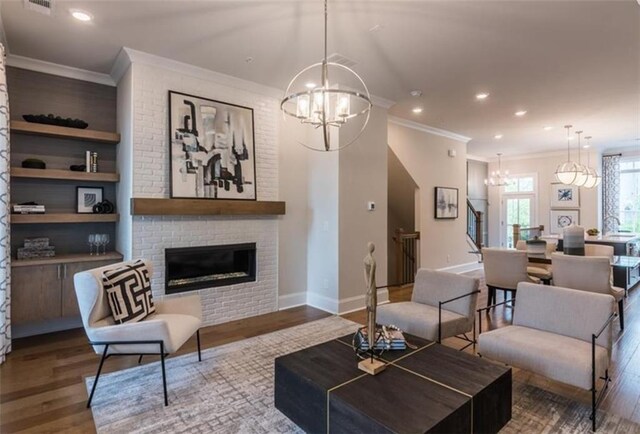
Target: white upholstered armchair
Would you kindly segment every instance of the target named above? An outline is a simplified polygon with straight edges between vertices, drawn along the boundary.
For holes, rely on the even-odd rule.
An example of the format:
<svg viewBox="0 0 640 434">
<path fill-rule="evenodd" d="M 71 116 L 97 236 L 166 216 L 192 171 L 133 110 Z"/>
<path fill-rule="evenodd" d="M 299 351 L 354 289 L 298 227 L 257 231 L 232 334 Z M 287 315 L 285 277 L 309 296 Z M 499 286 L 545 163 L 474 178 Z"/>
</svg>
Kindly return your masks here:
<svg viewBox="0 0 640 434">
<path fill-rule="evenodd" d="M 422 338 L 439 342 L 445 338 L 463 335 L 470 344 L 475 344 L 475 336 L 471 339 L 466 338 L 466 333 L 474 331 L 475 319 L 474 315 L 479 291 L 479 280 L 474 278 L 445 272 L 424 269 L 420 269 L 416 274 L 411 301 L 387 304 L 377 307 L 377 322 L 386 325 L 392 324 L 404 331 Z"/>
<path fill-rule="evenodd" d="M 165 406 L 168 404 L 165 368 L 165 356 L 174 353 L 190 338 L 196 333 L 199 360 L 201 360 L 199 330 L 202 321 L 201 304 L 198 295 L 167 298 L 154 300 L 155 312 L 138 322 L 117 324 L 112 315 L 103 284 L 104 272 L 135 263 L 131 261 L 106 266 L 77 273 L 74 277 L 74 284 L 84 328 L 90 343 L 101 358 L 95 380 L 87 404 L 89 408 L 92 400 L 104 362 L 108 357 L 118 355 L 140 355 L 139 363 L 144 355 L 160 355 Z M 143 261 L 150 276 L 152 271 L 150 262 Z"/>
</svg>

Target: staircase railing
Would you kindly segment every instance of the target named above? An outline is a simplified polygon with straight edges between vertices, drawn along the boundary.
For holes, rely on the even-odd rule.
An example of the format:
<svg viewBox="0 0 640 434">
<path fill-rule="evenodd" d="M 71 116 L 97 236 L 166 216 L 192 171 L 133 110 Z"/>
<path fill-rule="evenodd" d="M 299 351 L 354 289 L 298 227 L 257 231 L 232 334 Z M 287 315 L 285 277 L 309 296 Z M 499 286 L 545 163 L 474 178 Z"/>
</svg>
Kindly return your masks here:
<svg viewBox="0 0 640 434">
<path fill-rule="evenodd" d="M 481 250 L 483 246 L 483 213 L 476 210 L 467 198 L 467 234 L 473 242 L 478 250 Z"/>
<path fill-rule="evenodd" d="M 395 235 L 394 239 L 396 247 L 396 282 L 403 284 L 408 284 L 413 283 L 419 266 L 419 248 L 420 232 L 406 232 L 402 229 L 397 229 Z"/>
</svg>

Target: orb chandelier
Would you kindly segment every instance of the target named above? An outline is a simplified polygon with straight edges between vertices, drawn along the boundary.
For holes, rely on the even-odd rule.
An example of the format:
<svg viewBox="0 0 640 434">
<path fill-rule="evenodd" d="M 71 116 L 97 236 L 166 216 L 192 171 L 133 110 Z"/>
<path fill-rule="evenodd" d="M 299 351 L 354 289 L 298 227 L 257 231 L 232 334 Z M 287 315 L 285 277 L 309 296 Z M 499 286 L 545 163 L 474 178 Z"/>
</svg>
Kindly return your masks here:
<svg viewBox="0 0 640 434">
<path fill-rule="evenodd" d="M 584 185 L 584 187 L 589 189 L 597 187 L 601 182 L 602 179 L 595 168 L 590 167 L 590 153 L 589 151 L 590 147 L 589 142 L 592 137 L 587 135 L 585 138 L 587 141 L 587 145 L 585 145 L 585 149 L 587 149 L 587 167 L 588 175 L 587 180 Z"/>
<path fill-rule="evenodd" d="M 328 20 L 327 5 L 327 0 L 324 0 L 324 56 L 323 61 L 306 67 L 293 77 L 286 90 L 280 105 L 283 114 L 298 119 L 301 123 L 321 131 L 321 142 L 313 139 L 307 142 L 298 142 L 307 148 L 318 151 L 334 151 L 342 149 L 355 142 L 365 129 L 368 122 L 372 106 L 371 97 L 366 85 L 359 75 L 345 65 L 328 61 L 327 50 L 327 24 Z M 355 122 L 355 118 L 360 118 L 363 126 L 351 137 L 337 141 L 331 139 L 331 130 L 336 130 L 348 123 Z M 334 81 L 330 83 L 330 72 Z M 319 85 L 314 81 L 319 79 Z"/>
<path fill-rule="evenodd" d="M 583 170 L 575 162 L 571 161 L 570 156 L 570 130 L 572 127 L 572 125 L 564 125 L 567 130 L 567 161 L 559 165 L 556 170 L 555 175 L 557 180 L 563 184 L 568 185 L 572 185 L 575 181 L 578 175 Z"/>
<path fill-rule="evenodd" d="M 508 170 L 502 171 L 501 166 L 501 157 L 502 153 L 497 153 L 498 157 L 498 170 L 491 172 L 491 176 L 487 179 L 484 180 L 484 184 L 491 187 L 499 187 L 508 186 L 513 184 L 513 179 L 509 178 L 509 174 Z"/>
<path fill-rule="evenodd" d="M 582 165 L 581 160 L 581 148 L 580 141 L 581 135 L 584 131 L 576 131 L 578 138 L 578 142 L 577 146 L 578 150 L 578 160 L 577 165 L 580 171 L 576 175 L 576 179 L 574 180 L 573 185 L 580 187 L 584 186 L 588 178 L 589 173 L 586 166 Z"/>
</svg>

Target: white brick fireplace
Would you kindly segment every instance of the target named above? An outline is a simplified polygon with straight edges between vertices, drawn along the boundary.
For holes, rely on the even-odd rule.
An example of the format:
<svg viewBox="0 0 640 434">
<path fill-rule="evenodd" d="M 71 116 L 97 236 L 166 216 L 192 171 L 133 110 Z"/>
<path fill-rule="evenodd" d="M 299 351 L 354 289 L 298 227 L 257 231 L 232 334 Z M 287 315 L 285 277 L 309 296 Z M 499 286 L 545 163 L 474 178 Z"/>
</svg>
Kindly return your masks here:
<svg viewBox="0 0 640 434">
<path fill-rule="evenodd" d="M 164 64 L 164 60 L 145 54 L 141 62 L 132 56 L 130 67 L 119 83 L 124 89 L 119 94 L 119 111 L 132 113 L 130 125 L 120 125 L 123 136 L 119 157 L 122 180 L 118 194 L 118 203 L 121 215 L 119 244 L 126 244 L 130 238 L 130 245 L 121 247 L 126 256 L 134 258 L 141 257 L 151 260 L 154 267 L 152 285 L 154 296 L 164 296 L 164 249 L 170 248 L 243 243 L 256 243 L 257 281 L 222 287 L 197 290 L 202 299 L 205 324 L 215 324 L 275 311 L 278 297 L 278 221 L 277 217 L 197 216 L 130 216 L 127 207 L 128 197 L 169 198 L 168 91 L 171 90 L 254 108 L 254 121 L 258 200 L 278 200 L 278 126 L 279 102 L 272 89 L 261 89 L 258 85 L 248 86 L 246 82 L 175 63 Z M 131 143 L 125 143 L 128 135 Z M 121 106 L 130 103 L 128 107 Z"/>
</svg>

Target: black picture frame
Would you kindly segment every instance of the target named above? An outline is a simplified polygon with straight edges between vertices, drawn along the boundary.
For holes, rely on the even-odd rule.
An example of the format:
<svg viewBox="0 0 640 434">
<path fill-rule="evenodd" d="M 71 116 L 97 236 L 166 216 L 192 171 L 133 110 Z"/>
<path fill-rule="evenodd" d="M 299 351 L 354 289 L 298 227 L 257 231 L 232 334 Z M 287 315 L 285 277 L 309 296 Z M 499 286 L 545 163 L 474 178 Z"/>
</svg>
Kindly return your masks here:
<svg viewBox="0 0 640 434">
<path fill-rule="evenodd" d="M 240 200 L 257 201 L 257 178 L 255 144 L 255 132 L 254 113 L 253 108 L 181 92 L 169 90 L 168 95 L 169 108 L 168 114 L 169 181 L 171 198 L 214 200 Z M 199 130 L 199 124 L 204 122 L 201 108 L 206 105 L 209 109 L 209 120 L 217 126 L 222 122 L 228 128 L 226 138 L 225 149 L 215 147 L 220 137 L 216 134 L 207 135 L 207 131 Z M 189 114 L 173 120 L 173 115 L 177 110 L 174 102 L 181 97 L 185 106 L 189 107 Z M 210 158 L 202 165 L 193 165 L 192 151 Z M 224 159 L 228 162 L 226 167 L 216 163 Z M 230 162 L 234 162 L 233 171 L 229 170 Z M 236 132 L 242 132 L 241 138 L 236 138 Z M 181 161 L 180 167 L 175 167 L 179 157 Z M 240 127 L 234 123 L 237 116 Z M 180 183 L 174 178 L 178 176 L 182 179 Z M 184 142 L 184 137 L 188 138 L 191 143 Z M 190 186 L 184 184 L 193 183 L 193 192 Z M 192 117 L 197 119 L 194 127 Z M 184 178 L 193 178 L 184 183 Z M 181 153 L 186 154 L 181 159 Z M 245 143 L 250 140 L 250 144 Z"/>
<path fill-rule="evenodd" d="M 84 186 L 76 186 L 76 213 L 81 214 L 93 214 L 93 206 L 103 201 L 104 199 L 104 187 Z M 81 201 L 81 194 L 85 195 L 85 194 L 95 193 L 95 197 L 88 202 L 86 195 Z"/>
<path fill-rule="evenodd" d="M 440 220 L 448 220 L 457 219 L 459 215 L 459 188 L 436 186 L 434 190 L 434 218 Z"/>
</svg>

